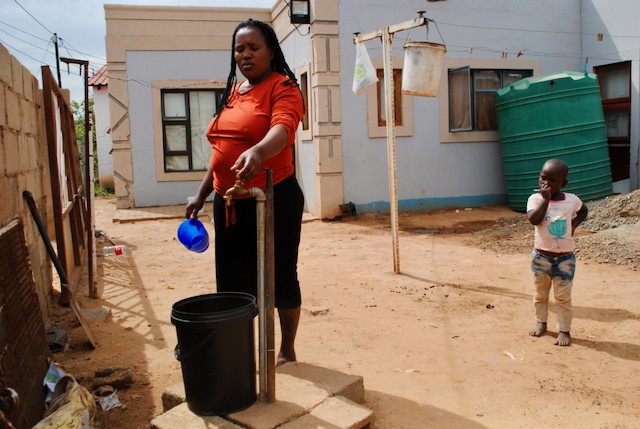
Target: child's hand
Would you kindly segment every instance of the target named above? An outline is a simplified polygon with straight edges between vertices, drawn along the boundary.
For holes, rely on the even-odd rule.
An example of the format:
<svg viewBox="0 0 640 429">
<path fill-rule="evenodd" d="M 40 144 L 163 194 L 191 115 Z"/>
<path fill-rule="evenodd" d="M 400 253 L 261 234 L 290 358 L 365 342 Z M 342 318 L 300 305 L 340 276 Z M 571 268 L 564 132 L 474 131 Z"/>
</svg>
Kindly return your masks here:
<svg viewBox="0 0 640 429">
<path fill-rule="evenodd" d="M 550 200 L 552 195 L 551 192 L 551 187 L 549 186 L 545 183 L 541 183 L 540 186 L 540 193 L 543 198 L 548 201 Z"/>
</svg>

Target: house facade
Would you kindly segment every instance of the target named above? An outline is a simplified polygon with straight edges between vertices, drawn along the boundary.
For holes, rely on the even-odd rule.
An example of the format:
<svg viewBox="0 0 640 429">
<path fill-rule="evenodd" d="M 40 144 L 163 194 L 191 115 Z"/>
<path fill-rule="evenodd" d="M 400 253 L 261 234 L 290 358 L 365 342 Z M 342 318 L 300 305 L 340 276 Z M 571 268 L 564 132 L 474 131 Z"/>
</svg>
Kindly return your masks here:
<svg viewBox="0 0 640 429">
<path fill-rule="evenodd" d="M 100 188 L 114 189 L 114 180 L 113 159 L 111 155 L 112 143 L 110 132 L 109 96 L 108 89 L 108 75 L 107 66 L 103 66 L 88 80 L 88 84 L 92 89 L 92 94 L 94 102 L 93 106 L 95 114 L 95 127 L 93 131 L 95 135 L 97 147 L 98 171 L 98 177 Z"/>
<path fill-rule="evenodd" d="M 415 210 L 488 205 L 507 202 L 499 141 L 492 102 L 495 91 L 523 77 L 567 71 L 599 72 L 607 98 L 604 102 L 616 192 L 628 192 L 638 188 L 638 59 L 640 44 L 629 16 L 640 9 L 632 0 L 613 2 L 597 0 L 540 1 L 533 7 L 527 0 L 499 0 L 480 2 L 469 0 L 418 3 L 414 1 L 328 0 L 310 2 L 311 25 L 291 25 L 288 2 L 280 0 L 270 9 L 129 6 L 105 5 L 113 166 L 118 207 L 182 204 L 196 192 L 212 150 L 201 132 L 215 112 L 215 101 L 225 86 L 230 67 L 231 36 L 237 23 L 252 17 L 272 24 L 278 36 L 287 61 L 297 76 L 309 109 L 298 131 L 295 149 L 296 175 L 304 191 L 307 211 L 324 219 L 339 216 L 341 203 L 354 202 L 358 211 L 389 211 L 389 176 L 382 84 L 372 85 L 360 96 L 351 91 L 356 52 L 352 36 L 414 19 L 418 10 L 426 8 L 427 26 L 396 33 L 392 44 L 396 108 L 396 184 L 400 210 Z M 442 43 L 447 47 L 437 98 L 407 96 L 400 92 L 405 42 L 409 40 Z M 382 81 L 382 43 L 376 39 L 364 43 Z M 460 91 L 469 91 L 471 103 L 461 103 Z"/>
</svg>

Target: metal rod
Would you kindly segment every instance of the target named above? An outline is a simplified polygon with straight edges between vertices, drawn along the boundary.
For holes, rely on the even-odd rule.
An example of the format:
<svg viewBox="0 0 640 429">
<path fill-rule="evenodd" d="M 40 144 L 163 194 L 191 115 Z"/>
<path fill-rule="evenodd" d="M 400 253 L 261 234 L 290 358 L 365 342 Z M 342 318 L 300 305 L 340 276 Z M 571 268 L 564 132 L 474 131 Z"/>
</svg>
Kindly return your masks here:
<svg viewBox="0 0 640 429">
<path fill-rule="evenodd" d="M 84 73 L 84 147 L 85 151 L 84 156 L 84 191 L 86 215 L 85 218 L 85 226 L 87 246 L 88 278 L 88 293 L 90 298 L 97 299 L 98 294 L 94 284 L 94 228 L 92 217 L 92 199 L 94 192 L 93 184 L 91 179 L 92 157 L 93 148 L 90 136 L 90 120 L 89 115 L 90 109 L 89 105 L 88 82 L 88 61 L 64 57 L 59 59 L 67 64 L 76 64 L 84 68 Z"/>
<path fill-rule="evenodd" d="M 258 336 L 259 348 L 258 353 L 259 375 L 259 400 L 262 402 L 275 401 L 275 387 L 272 388 L 273 393 L 273 397 L 269 398 L 268 390 L 270 391 L 268 374 L 269 370 L 268 359 L 269 348 L 268 344 L 267 313 L 265 279 L 265 205 L 266 197 L 265 192 L 255 186 L 249 189 L 243 188 L 238 179 L 234 186 L 226 191 L 224 197 L 226 204 L 231 204 L 233 196 L 251 196 L 256 198 L 257 258 L 257 271 L 258 277 L 257 284 L 257 297 L 259 313 L 258 318 Z M 273 365 L 274 373 L 275 374 L 275 365 Z M 275 376 L 274 374 L 273 379 L 275 382 Z"/>
<path fill-rule="evenodd" d="M 68 288 L 69 281 L 65 271 L 57 255 L 54 250 L 43 222 L 40 216 L 33 196 L 29 191 L 25 190 L 23 194 L 34 220 L 41 235 L 46 248 L 59 276 L 61 284 Z"/>
<path fill-rule="evenodd" d="M 392 244 L 394 273 L 400 274 L 400 267 L 398 233 L 398 207 L 397 184 L 396 148 L 395 131 L 395 95 L 392 59 L 392 42 L 394 33 L 426 25 L 428 19 L 424 17 L 424 11 L 419 11 L 416 19 L 399 23 L 364 34 L 354 33 L 353 43 L 360 43 L 377 38 L 381 38 L 383 49 L 383 58 L 386 124 L 387 150 L 389 182 L 390 208 L 392 236 Z"/>
<path fill-rule="evenodd" d="M 267 371 L 267 343 L 266 320 L 265 283 L 265 224 L 264 219 L 265 213 L 264 200 L 260 201 L 256 199 L 257 233 L 257 257 L 258 279 L 258 286 L 257 290 L 258 294 L 259 322 L 259 400 L 264 403 L 267 399 L 267 388 L 268 384 Z"/>
<path fill-rule="evenodd" d="M 265 215 L 265 301 L 266 361 L 267 377 L 266 384 L 266 401 L 270 403 L 275 402 L 276 396 L 275 369 L 275 343 L 274 320 L 275 294 L 275 265 L 274 242 L 274 209 L 273 205 L 274 199 L 273 193 L 272 174 L 271 170 L 267 169 L 267 175 L 265 192 L 266 196 Z"/>
<path fill-rule="evenodd" d="M 385 28 L 388 29 L 388 34 L 393 34 L 397 32 L 407 30 L 421 26 L 426 24 L 427 20 L 424 16 L 420 16 L 413 20 L 403 22 L 395 24 Z M 382 37 L 382 35 L 384 28 L 370 32 L 362 34 L 359 33 L 355 35 L 353 39 L 354 43 L 359 43 L 371 40 Z"/>
<path fill-rule="evenodd" d="M 61 79 L 60 64 L 59 49 L 57 33 L 53 33 L 53 38 L 55 51 L 56 61 L 56 66 L 58 82 L 58 85 L 61 89 L 62 87 Z"/>
<path fill-rule="evenodd" d="M 393 261 L 394 273 L 400 273 L 399 247 L 398 240 L 398 207 L 397 184 L 396 148 L 395 131 L 395 96 L 392 60 L 392 36 L 388 27 L 383 29 L 382 35 L 385 94 L 386 128 L 389 183 L 390 207 L 391 220 L 392 240 Z"/>
</svg>

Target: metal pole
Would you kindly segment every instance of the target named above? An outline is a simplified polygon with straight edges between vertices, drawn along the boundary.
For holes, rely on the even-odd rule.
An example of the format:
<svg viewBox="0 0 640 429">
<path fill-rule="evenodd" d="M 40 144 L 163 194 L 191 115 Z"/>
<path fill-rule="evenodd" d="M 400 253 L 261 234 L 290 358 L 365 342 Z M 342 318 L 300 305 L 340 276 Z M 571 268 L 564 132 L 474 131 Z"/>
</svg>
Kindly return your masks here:
<svg viewBox="0 0 640 429">
<path fill-rule="evenodd" d="M 256 199 L 257 233 L 257 256 L 258 284 L 257 297 L 259 312 L 258 316 L 259 328 L 258 350 L 259 360 L 259 399 L 262 403 L 266 400 L 267 382 L 267 350 L 266 315 L 265 292 L 265 225 L 264 218 L 265 208 L 264 199 L 260 200 Z"/>
<path fill-rule="evenodd" d="M 57 33 L 53 33 L 53 39 L 55 50 L 56 60 L 56 64 L 58 83 L 58 85 L 61 89 L 62 85 L 61 81 L 60 62 L 58 40 L 58 38 Z"/>
<path fill-rule="evenodd" d="M 92 217 L 92 198 L 94 191 L 93 185 L 91 179 L 91 162 L 93 149 L 89 131 L 90 126 L 89 111 L 88 78 L 88 61 L 69 58 L 61 58 L 62 61 L 68 64 L 77 64 L 84 68 L 84 132 L 84 164 L 84 189 L 86 214 L 85 219 L 85 228 L 87 237 L 88 285 L 88 293 L 90 298 L 98 298 L 96 289 L 94 286 L 93 272 L 94 272 L 93 262 L 94 258 L 93 243 L 94 227 Z"/>
<path fill-rule="evenodd" d="M 250 196 L 256 198 L 257 244 L 257 273 L 258 277 L 257 286 L 257 297 L 259 312 L 258 319 L 259 331 L 258 336 L 259 348 L 258 352 L 259 374 L 259 398 L 261 402 L 275 402 L 275 367 L 273 329 L 273 304 L 269 309 L 268 305 L 269 296 L 273 297 L 273 292 L 269 294 L 267 285 L 268 279 L 266 273 L 269 262 L 264 253 L 271 253 L 270 258 L 273 258 L 273 251 L 269 252 L 266 243 L 266 220 L 265 212 L 266 194 L 262 189 L 255 187 L 246 190 L 237 179 L 235 185 L 226 191 L 224 197 L 226 204 L 230 205 L 233 196 Z M 270 181 L 270 170 L 268 176 L 268 186 Z M 273 281 L 271 281 L 271 290 L 273 290 Z M 271 328 L 269 329 L 269 318 Z M 272 357 L 267 356 L 271 353 Z M 269 264 L 273 267 L 273 263 Z"/>
<path fill-rule="evenodd" d="M 85 174 L 87 222 L 86 226 L 88 257 L 88 271 L 89 297 L 94 299 L 98 298 L 96 289 L 94 283 L 94 239 L 94 230 L 92 206 L 93 201 L 94 189 L 92 178 L 93 156 L 93 147 L 90 130 L 90 112 L 88 86 L 88 61 L 83 61 L 84 71 L 84 90 L 85 112 L 84 124 L 85 128 Z"/>
<path fill-rule="evenodd" d="M 364 34 L 354 33 L 354 43 L 360 43 L 377 38 L 381 38 L 383 47 L 383 63 L 385 87 L 385 103 L 387 146 L 390 204 L 394 273 L 400 273 L 398 233 L 398 207 L 397 182 L 395 127 L 395 96 L 392 60 L 392 42 L 394 33 L 426 25 L 428 19 L 423 16 L 424 12 L 420 10 L 418 18 L 396 24 Z"/>
<path fill-rule="evenodd" d="M 393 258 L 394 273 L 400 273 L 399 249 L 398 238 L 398 207 L 397 184 L 396 146 L 395 133 L 395 97 L 394 82 L 392 62 L 392 40 L 393 36 L 389 32 L 389 28 L 385 27 L 382 32 L 383 62 L 385 90 L 386 133 L 387 137 L 387 149 L 389 184 L 390 206 Z"/>
<path fill-rule="evenodd" d="M 266 168 L 267 175 L 265 193 L 266 198 L 265 205 L 265 239 L 264 243 L 265 247 L 265 265 L 264 269 L 265 279 L 265 294 L 264 298 L 265 304 L 265 313 L 266 359 L 266 385 L 264 390 L 266 393 L 261 400 L 270 403 L 275 402 L 276 398 L 275 367 L 275 347 L 274 318 L 275 294 L 274 222 L 272 171 Z"/>
</svg>

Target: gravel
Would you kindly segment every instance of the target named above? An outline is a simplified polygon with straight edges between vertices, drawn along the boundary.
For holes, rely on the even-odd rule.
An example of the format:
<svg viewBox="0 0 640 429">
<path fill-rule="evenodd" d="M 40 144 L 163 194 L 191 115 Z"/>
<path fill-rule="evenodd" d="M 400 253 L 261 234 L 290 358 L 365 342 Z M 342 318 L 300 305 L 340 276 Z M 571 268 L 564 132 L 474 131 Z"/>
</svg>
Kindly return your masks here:
<svg viewBox="0 0 640 429">
<path fill-rule="evenodd" d="M 624 195 L 615 195 L 599 200 L 585 203 L 589 209 L 589 217 L 576 229 L 576 255 L 582 260 L 591 260 L 596 262 L 630 266 L 633 270 L 640 268 L 640 189 Z M 533 243 L 533 228 L 528 221 L 524 213 L 518 216 L 499 219 L 492 228 L 475 233 L 471 241 L 483 248 L 501 253 L 526 252 L 531 250 Z"/>
</svg>

